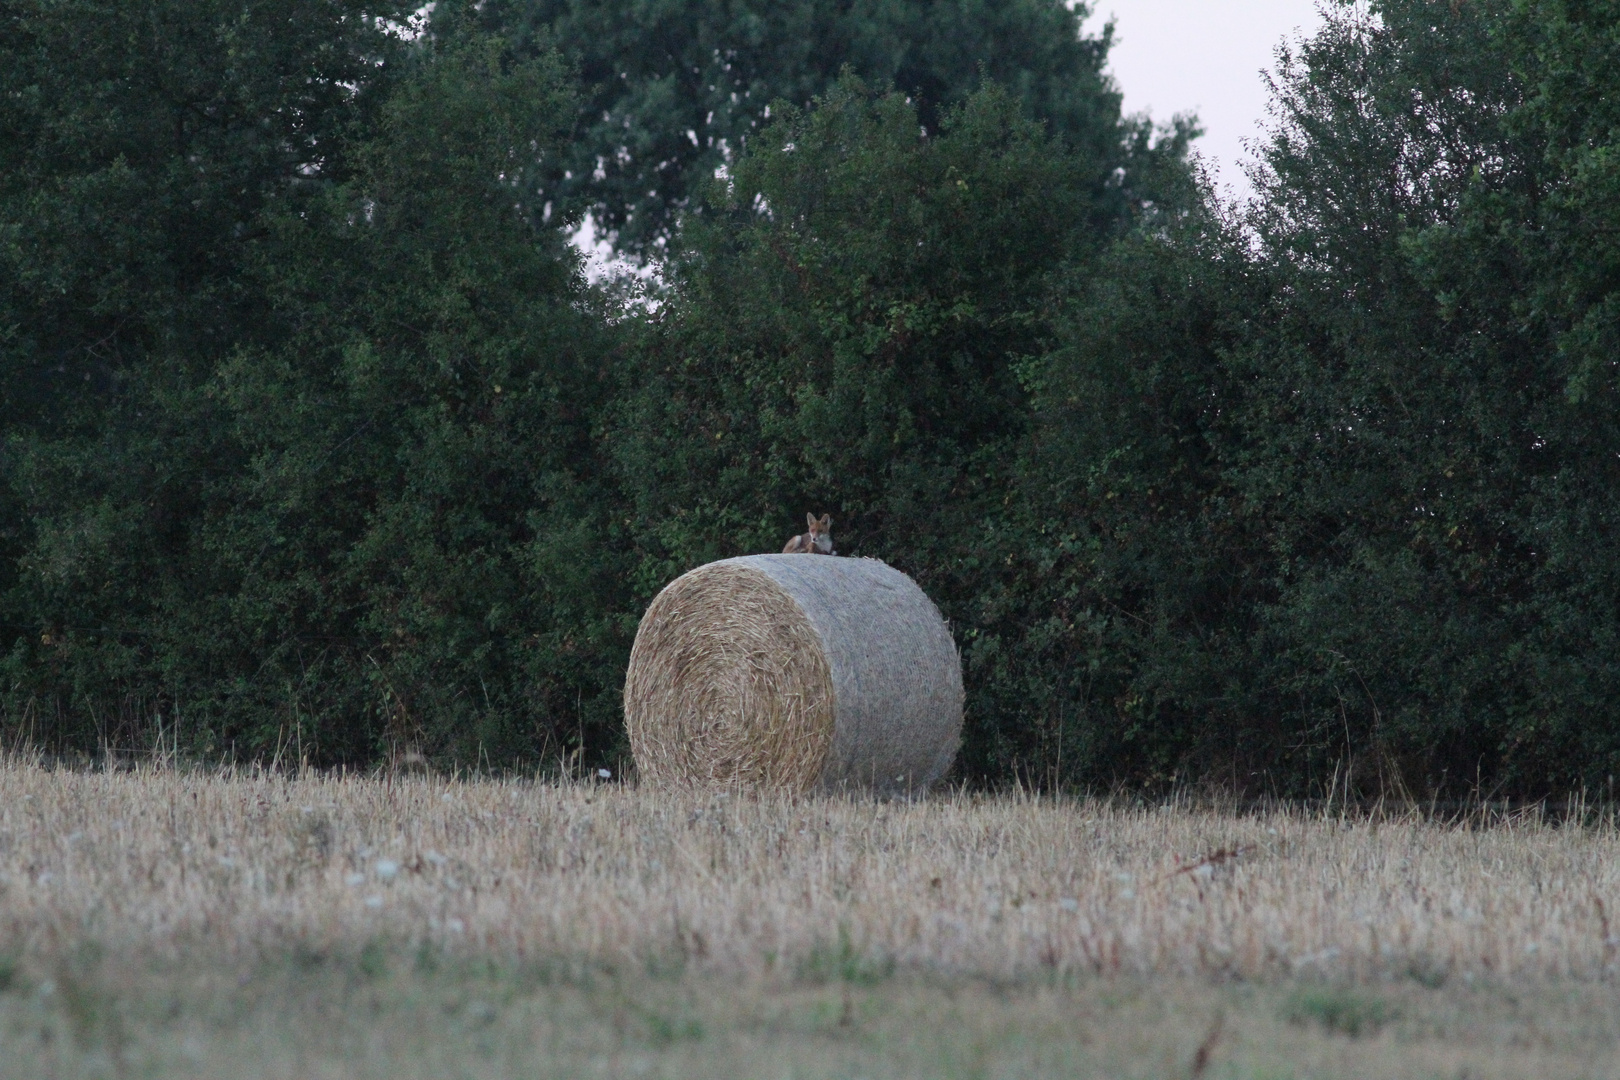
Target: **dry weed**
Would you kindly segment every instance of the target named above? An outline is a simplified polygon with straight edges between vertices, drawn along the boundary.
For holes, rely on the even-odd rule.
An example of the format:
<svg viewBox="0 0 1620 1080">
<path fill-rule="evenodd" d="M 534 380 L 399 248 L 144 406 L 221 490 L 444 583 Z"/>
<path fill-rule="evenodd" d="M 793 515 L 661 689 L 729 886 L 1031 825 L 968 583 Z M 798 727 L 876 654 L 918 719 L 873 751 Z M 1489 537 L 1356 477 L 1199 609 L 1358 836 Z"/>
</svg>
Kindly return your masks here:
<svg viewBox="0 0 1620 1080">
<path fill-rule="evenodd" d="M 19 960 L 49 956 L 78 940 L 176 958 L 198 948 L 248 958 L 286 947 L 321 950 L 384 938 L 459 953 L 632 965 L 670 963 L 727 976 L 839 976 L 907 970 L 1002 979 L 1098 972 L 1138 977 L 1231 975 L 1247 979 L 1598 980 L 1615 971 L 1620 897 L 1620 838 L 1611 827 L 1558 826 L 1528 819 L 1476 830 L 1421 821 L 1329 821 L 1286 812 L 1240 817 L 1182 808 L 1126 809 L 1101 802 L 943 795 L 915 802 L 800 798 L 687 797 L 621 788 L 433 778 L 289 778 L 161 771 L 87 774 L 16 762 L 0 765 L 0 946 Z"/>
</svg>

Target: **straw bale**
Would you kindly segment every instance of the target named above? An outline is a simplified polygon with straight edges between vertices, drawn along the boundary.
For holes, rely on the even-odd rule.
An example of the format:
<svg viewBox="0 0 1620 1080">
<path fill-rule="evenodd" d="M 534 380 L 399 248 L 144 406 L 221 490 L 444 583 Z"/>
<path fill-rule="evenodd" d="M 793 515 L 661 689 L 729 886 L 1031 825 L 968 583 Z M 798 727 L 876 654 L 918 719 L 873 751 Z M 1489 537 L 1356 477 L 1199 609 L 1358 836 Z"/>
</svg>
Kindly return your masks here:
<svg viewBox="0 0 1620 1080">
<path fill-rule="evenodd" d="M 643 782 L 652 786 L 737 785 L 804 791 L 857 787 L 892 792 L 924 789 L 947 771 L 959 744 L 962 715 L 961 671 L 953 640 L 936 607 L 910 578 L 878 560 L 794 555 L 738 557 L 698 567 L 669 584 L 651 603 L 638 629 L 625 682 L 625 714 L 634 760 Z"/>
</svg>

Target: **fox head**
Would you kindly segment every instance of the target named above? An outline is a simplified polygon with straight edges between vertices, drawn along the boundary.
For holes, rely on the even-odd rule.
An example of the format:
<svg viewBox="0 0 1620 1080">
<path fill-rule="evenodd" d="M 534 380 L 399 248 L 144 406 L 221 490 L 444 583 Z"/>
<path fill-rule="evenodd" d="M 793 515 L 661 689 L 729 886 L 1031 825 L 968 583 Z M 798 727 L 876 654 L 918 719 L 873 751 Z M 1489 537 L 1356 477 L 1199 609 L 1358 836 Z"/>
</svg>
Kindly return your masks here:
<svg viewBox="0 0 1620 1080">
<path fill-rule="evenodd" d="M 807 514 L 807 531 L 812 546 L 819 551 L 829 552 L 833 549 L 830 534 L 832 523 L 830 515 L 822 515 L 819 519 L 813 514 Z"/>
</svg>

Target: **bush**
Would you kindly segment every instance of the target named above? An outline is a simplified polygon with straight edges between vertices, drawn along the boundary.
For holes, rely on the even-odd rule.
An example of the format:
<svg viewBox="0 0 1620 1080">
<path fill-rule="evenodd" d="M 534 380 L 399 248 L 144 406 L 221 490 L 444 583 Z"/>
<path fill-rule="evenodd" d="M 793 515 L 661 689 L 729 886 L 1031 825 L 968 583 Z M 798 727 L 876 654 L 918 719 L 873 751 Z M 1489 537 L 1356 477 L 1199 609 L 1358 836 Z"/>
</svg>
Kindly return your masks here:
<svg viewBox="0 0 1620 1080">
<path fill-rule="evenodd" d="M 1281 68 L 1277 126 L 1263 153 L 1259 199 L 1246 221 L 1199 213 L 1126 241 L 1096 287 L 1074 290 L 1057 347 L 1032 365 L 1038 387 L 1025 497 L 1045 543 L 1027 549 L 1025 627 L 1006 632 L 1010 693 L 1043 703 L 1058 734 L 1037 742 L 1034 727 L 1013 725 L 1006 743 L 1048 760 L 1062 737 L 1077 780 L 1094 783 L 1200 777 L 1288 796 L 1318 792 L 1347 765 L 1350 792 L 1542 795 L 1607 785 L 1619 760 L 1615 518 L 1620 517 L 1614 354 L 1588 351 L 1612 332 L 1611 236 L 1589 230 L 1614 207 L 1606 117 L 1615 68 L 1599 39 L 1614 14 L 1546 6 L 1470 5 L 1437 16 L 1430 5 L 1392 1 L 1369 15 L 1347 4 Z"/>
<path fill-rule="evenodd" d="M 4 497 L 14 509 L 0 596 L 12 642 L 2 670 L 8 715 L 48 748 L 146 748 L 161 730 L 191 753 L 304 756 L 316 763 L 363 761 L 393 745 L 471 761 L 513 761 L 608 736 L 616 672 L 597 643 L 623 638 L 614 617 L 612 563 L 597 554 L 606 517 L 589 426 L 612 387 L 605 320 L 593 307 L 558 221 L 525 199 L 525 180 L 555 149 L 575 105 L 558 59 L 515 60 L 498 41 L 473 34 L 424 39 L 408 49 L 383 28 L 330 55 L 355 21 L 333 8 L 307 36 L 284 19 L 220 31 L 210 8 L 168 11 L 182 40 L 245 33 L 262 64 L 247 75 L 301 97 L 310 114 L 265 162 L 239 152 L 288 101 L 240 101 L 239 69 L 198 70 L 214 53 L 136 55 L 137 86 L 200 82 L 216 103 L 198 122 L 212 142 L 120 149 L 121 129 L 76 126 L 119 107 L 175 115 L 177 101 L 39 102 L 34 140 L 18 152 L 33 175 L 8 189 L 7 220 L 18 224 L 5 295 L 16 326 L 5 355 L 10 370 L 58 395 L 40 409 L 9 403 Z M 55 196 L 58 217 L 127 214 L 144 273 L 119 273 L 116 261 L 73 281 L 74 301 L 64 310 L 54 279 L 81 265 L 63 230 L 22 231 L 29 204 Z M 173 204 L 208 204 L 226 183 L 252 195 L 208 217 Z M 29 22 L 42 36 L 85 13 L 59 6 Z M 271 76 L 312 64 L 311 89 L 284 90 Z M 91 142 L 57 159 L 47 151 L 70 132 Z M 185 166 L 218 150 L 221 177 Z M 65 319 L 74 307 L 106 314 L 87 327 Z"/>
<path fill-rule="evenodd" d="M 965 660 L 969 715 L 959 776 L 980 783 L 1158 788 L 1195 779 L 1275 795 L 1543 795 L 1609 787 L 1620 758 L 1620 300 L 1615 4 L 1335 4 L 1321 33 L 1284 55 L 1251 208 L 1222 207 L 1186 168 L 1187 122 L 1156 138 L 1099 77 L 1106 40 L 1001 52 L 1012 88 L 972 80 L 944 53 L 910 72 L 938 93 L 892 92 L 820 73 L 814 103 L 740 106 L 700 139 L 673 105 L 648 117 L 660 136 L 607 157 L 562 59 L 530 26 L 584 27 L 573 8 L 444 4 L 413 38 L 409 11 L 194 3 L 150 7 L 163 34 L 136 33 L 136 15 L 87 3 L 13 5 L 0 49 L 0 613 L 0 705 L 11 738 L 66 751 L 152 746 L 353 763 L 411 747 L 448 761 L 609 763 L 622 751 L 618 691 L 635 620 L 655 590 L 696 563 L 777 548 L 809 511 L 831 514 L 841 553 L 880 556 L 917 578 L 950 618 Z M 582 201 L 630 217 L 629 247 L 672 238 L 662 284 L 632 307 L 586 285 L 566 236 Z M 672 133 L 692 144 L 647 188 L 647 148 Z M 1044 0 L 1014 14 L 1074 28 Z"/>
</svg>

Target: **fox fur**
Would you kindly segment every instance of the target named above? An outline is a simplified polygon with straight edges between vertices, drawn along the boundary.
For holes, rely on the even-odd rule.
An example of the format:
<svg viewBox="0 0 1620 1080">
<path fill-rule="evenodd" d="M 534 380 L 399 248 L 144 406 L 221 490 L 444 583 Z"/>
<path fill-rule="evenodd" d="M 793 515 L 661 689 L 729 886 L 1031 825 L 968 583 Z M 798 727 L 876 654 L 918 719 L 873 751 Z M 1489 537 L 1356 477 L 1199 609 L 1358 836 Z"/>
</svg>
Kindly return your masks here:
<svg viewBox="0 0 1620 1080">
<path fill-rule="evenodd" d="M 818 519 L 814 514 L 807 514 L 808 532 L 791 537 L 783 549 L 783 553 L 788 554 L 796 553 L 830 555 L 836 555 L 830 533 L 832 522 L 830 516 L 824 515 Z"/>
</svg>

